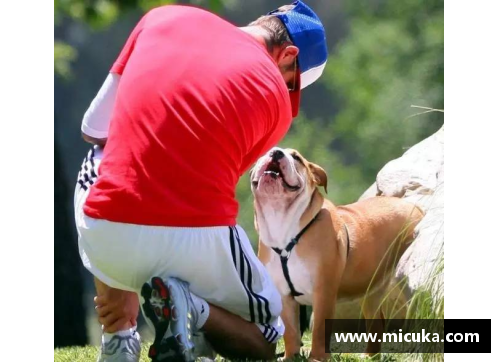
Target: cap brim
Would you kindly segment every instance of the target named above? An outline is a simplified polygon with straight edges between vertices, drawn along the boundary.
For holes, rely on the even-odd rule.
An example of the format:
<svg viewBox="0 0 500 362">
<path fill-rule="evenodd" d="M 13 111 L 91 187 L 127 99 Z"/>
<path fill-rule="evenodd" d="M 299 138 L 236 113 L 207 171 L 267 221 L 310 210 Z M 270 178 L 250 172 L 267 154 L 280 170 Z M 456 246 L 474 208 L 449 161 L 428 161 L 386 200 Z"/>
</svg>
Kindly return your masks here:
<svg viewBox="0 0 500 362">
<path fill-rule="evenodd" d="M 296 117 L 298 115 L 300 106 L 301 84 L 301 80 L 300 82 L 301 76 L 300 71 L 297 67 L 297 72 L 295 77 L 296 81 L 296 84 L 294 85 L 294 89 L 293 91 L 289 91 L 291 106 L 292 112 L 292 117 Z"/>
</svg>

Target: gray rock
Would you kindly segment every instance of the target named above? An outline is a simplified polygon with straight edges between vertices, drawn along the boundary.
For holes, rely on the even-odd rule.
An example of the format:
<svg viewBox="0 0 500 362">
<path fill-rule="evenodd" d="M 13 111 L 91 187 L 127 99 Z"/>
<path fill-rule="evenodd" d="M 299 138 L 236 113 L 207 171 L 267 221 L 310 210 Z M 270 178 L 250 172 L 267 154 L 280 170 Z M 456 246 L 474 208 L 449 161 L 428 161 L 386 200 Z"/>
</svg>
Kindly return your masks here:
<svg viewBox="0 0 500 362">
<path fill-rule="evenodd" d="M 399 158 L 392 161 L 385 165 L 377 176 L 376 182 L 362 195 L 360 199 L 376 196 L 391 196 L 403 198 L 416 204 L 427 213 L 416 229 L 416 237 L 413 243 L 405 253 L 398 264 L 396 271 L 396 279 L 407 283 L 406 293 L 408 297 L 434 277 L 433 288 L 443 289 L 444 271 L 437 275 L 433 275 L 433 270 L 444 254 L 444 125 L 438 132 L 412 147 Z"/>
</svg>

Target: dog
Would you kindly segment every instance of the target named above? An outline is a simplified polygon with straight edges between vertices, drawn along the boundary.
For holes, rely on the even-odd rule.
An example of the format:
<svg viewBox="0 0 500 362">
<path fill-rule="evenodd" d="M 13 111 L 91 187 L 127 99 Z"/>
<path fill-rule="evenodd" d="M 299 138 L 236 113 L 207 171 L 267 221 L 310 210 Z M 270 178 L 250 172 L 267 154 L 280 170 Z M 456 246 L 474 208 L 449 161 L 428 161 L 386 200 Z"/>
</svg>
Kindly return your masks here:
<svg viewBox="0 0 500 362">
<path fill-rule="evenodd" d="M 382 333 L 384 326 L 380 305 L 393 274 L 394 267 L 413 239 L 414 228 L 423 216 L 423 212 L 416 206 L 397 198 L 380 196 L 344 206 L 336 206 L 321 194 L 320 187 L 327 191 L 327 175 L 323 168 L 307 160 L 296 150 L 275 147 L 258 160 L 250 174 L 251 186 L 254 197 L 255 226 L 259 236 L 258 256 L 269 272 L 282 297 L 283 303 L 282 319 L 285 325 L 285 359 L 300 354 L 301 338 L 299 323 L 299 304 L 312 305 L 314 313 L 310 359 L 325 359 L 329 357 L 331 331 L 325 335 L 325 319 L 334 319 L 336 301 L 365 298 L 362 308 L 363 315 L 367 322 L 367 331 L 371 333 Z M 369 342 L 366 352 L 369 356 L 380 352 L 381 342 Z"/>
</svg>

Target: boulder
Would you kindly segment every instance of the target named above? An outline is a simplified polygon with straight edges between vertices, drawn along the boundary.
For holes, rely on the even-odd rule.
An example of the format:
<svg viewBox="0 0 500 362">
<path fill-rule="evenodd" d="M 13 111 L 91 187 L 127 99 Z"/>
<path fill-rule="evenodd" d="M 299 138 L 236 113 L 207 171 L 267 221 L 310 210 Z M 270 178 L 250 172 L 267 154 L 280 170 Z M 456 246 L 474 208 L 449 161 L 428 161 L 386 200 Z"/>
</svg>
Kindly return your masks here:
<svg viewBox="0 0 500 362">
<path fill-rule="evenodd" d="M 444 271 L 441 271 L 435 275 L 434 269 L 444 257 L 444 125 L 439 131 L 411 148 L 400 157 L 386 164 L 377 175 L 376 182 L 361 196 L 360 200 L 375 196 L 390 196 L 399 197 L 414 203 L 424 210 L 426 214 L 424 218 L 416 228 L 416 239 L 402 257 L 397 266 L 396 273 L 397 280 L 406 282 L 406 296 L 411 296 L 414 292 L 432 280 L 433 288 L 437 288 L 441 294 L 443 289 Z"/>
</svg>

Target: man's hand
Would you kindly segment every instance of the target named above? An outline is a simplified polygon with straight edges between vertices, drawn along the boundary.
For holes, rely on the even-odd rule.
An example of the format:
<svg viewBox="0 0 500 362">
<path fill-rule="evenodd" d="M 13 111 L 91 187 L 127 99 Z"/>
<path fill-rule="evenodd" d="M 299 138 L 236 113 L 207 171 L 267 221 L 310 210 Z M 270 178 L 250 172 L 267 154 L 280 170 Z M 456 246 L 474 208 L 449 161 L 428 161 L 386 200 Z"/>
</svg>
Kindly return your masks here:
<svg viewBox="0 0 500 362">
<path fill-rule="evenodd" d="M 96 279 L 96 284 L 98 295 L 94 299 L 98 316 L 98 320 L 104 327 L 103 331 L 107 333 L 115 333 L 115 332 L 136 326 L 139 312 L 139 300 L 136 293 L 130 292 L 109 287 Z"/>
</svg>

